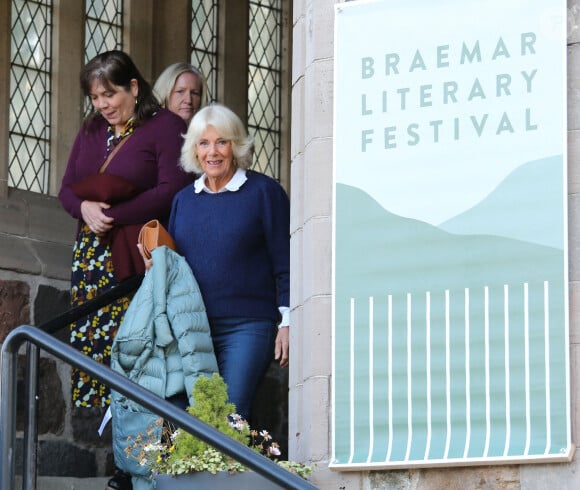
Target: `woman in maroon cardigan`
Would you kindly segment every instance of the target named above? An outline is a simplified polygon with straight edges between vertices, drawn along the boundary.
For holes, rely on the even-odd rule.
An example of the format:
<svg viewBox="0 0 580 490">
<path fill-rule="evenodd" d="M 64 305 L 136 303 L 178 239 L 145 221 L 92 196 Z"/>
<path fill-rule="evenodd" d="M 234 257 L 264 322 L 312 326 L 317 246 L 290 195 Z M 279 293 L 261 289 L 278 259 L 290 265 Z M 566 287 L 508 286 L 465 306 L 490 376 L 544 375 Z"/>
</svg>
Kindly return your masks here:
<svg viewBox="0 0 580 490">
<path fill-rule="evenodd" d="M 181 118 L 159 106 L 148 83 L 144 79 L 130 57 L 122 51 L 109 51 L 96 56 L 81 71 L 80 81 L 84 94 L 90 98 L 92 110 L 76 137 L 62 182 L 59 198 L 65 210 L 80 222 L 73 250 L 71 288 L 71 302 L 76 306 L 114 286 L 127 277 L 143 272 L 143 262 L 136 248 L 138 232 L 143 223 L 155 218 L 165 222 L 170 212 L 173 195 L 192 180 L 178 165 L 186 125 Z M 129 298 L 123 298 L 72 325 L 70 334 L 71 344 L 97 361 L 108 364 L 112 342 L 129 302 Z M 109 404 L 109 390 L 97 380 L 77 370 L 72 371 L 72 400 L 76 407 L 101 407 Z"/>
</svg>

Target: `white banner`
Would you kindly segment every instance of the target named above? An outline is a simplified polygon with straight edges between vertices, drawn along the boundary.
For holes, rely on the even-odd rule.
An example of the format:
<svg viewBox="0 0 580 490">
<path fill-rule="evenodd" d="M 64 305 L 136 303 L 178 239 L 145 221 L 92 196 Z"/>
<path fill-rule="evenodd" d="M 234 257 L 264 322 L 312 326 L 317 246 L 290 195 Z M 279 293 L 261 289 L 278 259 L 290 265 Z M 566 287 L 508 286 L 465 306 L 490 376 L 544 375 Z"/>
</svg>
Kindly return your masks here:
<svg viewBox="0 0 580 490">
<path fill-rule="evenodd" d="M 333 462 L 335 468 L 453 465 L 530 461 L 566 461 L 572 457 L 569 380 L 566 154 L 566 9 L 564 0 L 415 0 L 349 1 L 335 6 L 335 169 Z"/>
</svg>

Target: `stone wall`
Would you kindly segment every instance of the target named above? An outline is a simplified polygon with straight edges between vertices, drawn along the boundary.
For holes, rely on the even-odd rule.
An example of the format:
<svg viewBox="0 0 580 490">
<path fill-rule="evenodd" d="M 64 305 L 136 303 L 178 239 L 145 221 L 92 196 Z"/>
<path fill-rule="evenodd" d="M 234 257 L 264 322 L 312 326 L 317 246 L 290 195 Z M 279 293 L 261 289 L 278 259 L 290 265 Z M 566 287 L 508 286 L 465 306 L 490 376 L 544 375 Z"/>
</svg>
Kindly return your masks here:
<svg viewBox="0 0 580 490">
<path fill-rule="evenodd" d="M 22 193 L 15 191 L 3 205 L 3 225 L 13 222 L 18 228 L 14 234 L 0 233 L 0 243 L 3 264 L 11 264 L 14 270 L 0 269 L 0 338 L 1 342 L 15 328 L 24 324 L 41 326 L 69 309 L 69 285 L 71 241 L 77 225 L 61 211 L 54 199 L 26 193 L 27 204 L 23 205 Z M 101 439 L 96 432 L 104 413 L 100 410 L 73 411 L 70 401 L 69 366 L 42 351 L 39 363 L 38 396 L 38 476 L 69 476 L 84 477 L 111 474 L 113 469 L 110 428 Z M 27 368 L 26 348 L 22 348 L 18 361 L 16 470 L 18 475 L 22 468 L 22 438 L 24 433 L 26 400 L 25 372 Z M 43 222 L 42 228 L 60 223 L 48 237 L 35 225 Z M 68 328 L 64 328 L 54 335 L 60 340 L 68 343 Z"/>
</svg>

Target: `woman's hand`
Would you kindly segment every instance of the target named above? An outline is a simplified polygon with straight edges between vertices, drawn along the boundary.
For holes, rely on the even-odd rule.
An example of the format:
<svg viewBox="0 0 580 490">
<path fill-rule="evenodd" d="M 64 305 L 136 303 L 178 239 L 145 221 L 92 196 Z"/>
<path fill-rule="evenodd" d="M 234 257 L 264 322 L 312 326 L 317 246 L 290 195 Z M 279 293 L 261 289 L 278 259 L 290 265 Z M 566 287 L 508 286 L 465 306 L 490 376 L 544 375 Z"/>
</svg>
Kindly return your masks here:
<svg viewBox="0 0 580 490">
<path fill-rule="evenodd" d="M 103 209 L 109 209 L 110 205 L 106 203 L 90 201 L 85 200 L 81 204 L 80 210 L 83 220 L 89 227 L 91 231 L 98 235 L 101 235 L 109 231 L 113 228 L 113 218 L 107 216 L 103 213 Z"/>
<path fill-rule="evenodd" d="M 281 367 L 286 367 L 289 362 L 289 326 L 279 327 L 275 342 L 275 359 L 279 361 Z"/>
<path fill-rule="evenodd" d="M 145 271 L 147 271 L 151 268 L 153 264 L 153 260 L 147 258 L 144 252 L 143 247 L 140 243 L 136 244 L 140 254 L 143 259 L 145 267 Z"/>
</svg>

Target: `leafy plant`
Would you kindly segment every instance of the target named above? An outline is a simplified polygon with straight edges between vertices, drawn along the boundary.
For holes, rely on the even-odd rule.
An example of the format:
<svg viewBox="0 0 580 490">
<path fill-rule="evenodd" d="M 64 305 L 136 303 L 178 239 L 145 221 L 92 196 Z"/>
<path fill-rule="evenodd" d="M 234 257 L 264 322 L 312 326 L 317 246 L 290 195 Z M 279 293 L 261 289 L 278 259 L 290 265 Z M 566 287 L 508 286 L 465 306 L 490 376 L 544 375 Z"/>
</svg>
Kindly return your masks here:
<svg viewBox="0 0 580 490">
<path fill-rule="evenodd" d="M 145 436 L 139 435 L 126 450 L 128 456 L 139 447 L 139 461 L 141 465 L 147 465 L 154 474 L 167 474 L 176 475 L 194 472 L 207 471 L 214 474 L 219 471 L 238 472 L 247 471 L 246 467 L 232 458 L 222 453 L 185 431 L 171 428 L 164 424 L 162 419 L 158 419 L 157 423 L 162 429 L 161 441 L 154 437 L 157 432 L 151 428 Z M 272 459 L 285 469 L 307 479 L 312 470 L 309 466 L 289 461 L 279 461 L 275 458 L 281 454 L 279 446 L 265 430 L 258 431 L 251 429 L 248 423 L 235 413 L 235 406 L 227 401 L 227 386 L 217 373 L 210 377 L 201 377 L 196 381 L 193 391 L 194 405 L 187 408 L 188 412 L 241 443 L 246 444 L 256 451 Z"/>
</svg>

